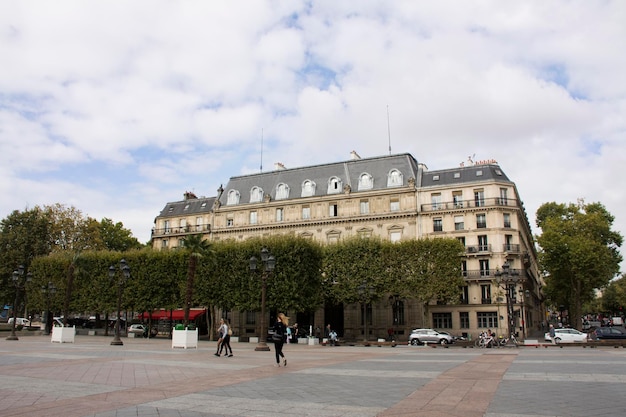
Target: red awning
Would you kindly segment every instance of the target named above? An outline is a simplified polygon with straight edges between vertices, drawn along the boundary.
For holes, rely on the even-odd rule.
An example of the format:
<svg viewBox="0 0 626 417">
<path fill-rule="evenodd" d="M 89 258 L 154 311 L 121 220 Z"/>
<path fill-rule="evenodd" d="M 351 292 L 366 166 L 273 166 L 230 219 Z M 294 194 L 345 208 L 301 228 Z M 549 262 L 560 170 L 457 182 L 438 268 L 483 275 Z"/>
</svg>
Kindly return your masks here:
<svg viewBox="0 0 626 417">
<path fill-rule="evenodd" d="M 177 321 L 184 320 L 184 309 L 169 310 L 165 310 L 161 309 L 152 312 L 152 320 L 167 319 L 172 319 L 173 321 Z M 195 320 L 199 316 L 206 313 L 207 309 L 190 309 L 189 314 L 189 320 Z M 146 312 L 139 314 L 139 319 L 149 319 L 151 313 Z"/>
</svg>

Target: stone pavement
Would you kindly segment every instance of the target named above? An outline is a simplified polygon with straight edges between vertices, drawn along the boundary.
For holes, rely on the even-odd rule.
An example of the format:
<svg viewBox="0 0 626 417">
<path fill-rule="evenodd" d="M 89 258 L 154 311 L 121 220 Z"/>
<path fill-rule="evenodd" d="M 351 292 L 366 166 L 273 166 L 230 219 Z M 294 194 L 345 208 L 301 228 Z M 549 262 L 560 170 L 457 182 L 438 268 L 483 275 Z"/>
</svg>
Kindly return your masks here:
<svg viewBox="0 0 626 417">
<path fill-rule="evenodd" d="M 284 345 L 289 366 L 274 368 L 274 352 L 256 352 L 252 343 L 233 343 L 234 357 L 215 357 L 215 342 L 200 341 L 198 349 L 172 349 L 168 339 L 123 339 L 124 346 L 110 346 L 111 337 L 77 335 L 75 344 L 51 344 L 49 336 L 22 336 L 19 341 L 0 340 L 0 416 L 13 417 L 111 417 L 144 416 L 148 417 L 285 416 L 361 417 L 438 416 L 488 417 L 575 416 L 626 416 L 626 349 L 569 347 L 530 347 L 493 349 L 424 347 L 373 347 Z"/>
</svg>

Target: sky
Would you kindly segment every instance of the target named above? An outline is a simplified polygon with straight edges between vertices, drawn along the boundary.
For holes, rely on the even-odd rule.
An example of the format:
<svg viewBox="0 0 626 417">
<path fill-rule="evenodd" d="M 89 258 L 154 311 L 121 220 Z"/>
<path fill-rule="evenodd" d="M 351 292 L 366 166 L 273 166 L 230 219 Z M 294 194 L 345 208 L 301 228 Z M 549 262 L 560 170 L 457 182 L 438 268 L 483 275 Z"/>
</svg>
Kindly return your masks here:
<svg viewBox="0 0 626 417">
<path fill-rule="evenodd" d="M 408 152 L 431 170 L 454 168 L 469 160 L 495 159 L 517 187 L 535 234 L 535 211 L 544 203 L 601 202 L 615 218 L 614 229 L 626 236 L 626 196 L 623 183 L 626 152 L 626 1 L 561 0 L 513 2 L 491 1 L 262 1 L 45 1 L 0 1 L 0 219 L 15 211 L 56 203 L 77 207 L 85 216 L 122 222 L 142 244 L 149 240 L 155 217 L 169 202 L 182 200 L 186 191 L 209 197 L 232 176 L 272 170 L 277 161 L 289 168 L 348 160 L 353 149 L 363 158 Z"/>
</svg>

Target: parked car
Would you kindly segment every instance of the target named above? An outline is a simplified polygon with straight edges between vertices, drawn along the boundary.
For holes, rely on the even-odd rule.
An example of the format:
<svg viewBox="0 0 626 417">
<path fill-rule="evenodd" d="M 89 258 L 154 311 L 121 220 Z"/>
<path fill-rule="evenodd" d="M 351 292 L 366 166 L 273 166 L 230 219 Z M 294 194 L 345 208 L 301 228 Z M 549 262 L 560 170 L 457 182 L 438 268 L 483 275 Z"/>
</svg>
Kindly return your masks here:
<svg viewBox="0 0 626 417">
<path fill-rule="evenodd" d="M 623 328 L 617 327 L 599 327 L 594 330 L 590 335 L 592 340 L 609 340 L 622 339 L 626 339 L 626 333 Z"/>
<path fill-rule="evenodd" d="M 437 331 L 441 334 L 445 334 L 450 335 L 453 339 L 453 341 L 465 341 L 466 339 L 465 337 L 461 336 L 455 336 L 446 331 Z"/>
<path fill-rule="evenodd" d="M 16 326 L 20 326 L 29 327 L 31 324 L 29 320 L 25 318 L 18 318 L 20 317 L 16 318 Z M 12 325 L 14 318 L 12 317 L 8 319 L 8 325 Z"/>
<path fill-rule="evenodd" d="M 587 342 L 588 338 L 588 334 L 579 331 L 575 329 L 569 328 L 559 328 L 555 330 L 555 343 L 576 343 Z M 544 336 L 545 341 L 552 342 L 549 332 L 546 332 Z"/>
<path fill-rule="evenodd" d="M 145 326 L 142 324 L 132 324 L 128 329 L 128 333 L 133 333 L 138 335 L 143 336 L 146 331 L 146 326 Z"/>
<path fill-rule="evenodd" d="M 436 343 L 444 345 L 453 343 L 454 341 L 453 337 L 449 334 L 444 334 L 432 329 L 414 329 L 409 336 L 408 344 L 413 345 L 421 345 L 425 343 Z"/>
</svg>

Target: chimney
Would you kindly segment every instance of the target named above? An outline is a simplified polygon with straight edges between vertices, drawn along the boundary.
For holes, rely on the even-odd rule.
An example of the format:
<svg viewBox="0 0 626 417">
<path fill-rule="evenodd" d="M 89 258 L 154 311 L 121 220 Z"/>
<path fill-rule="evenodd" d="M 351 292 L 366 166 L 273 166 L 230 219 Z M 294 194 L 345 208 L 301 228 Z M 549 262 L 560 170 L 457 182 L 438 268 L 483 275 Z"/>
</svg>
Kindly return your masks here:
<svg viewBox="0 0 626 417">
<path fill-rule="evenodd" d="M 184 200 L 197 199 L 197 197 L 193 192 L 187 191 L 184 194 Z"/>
<path fill-rule="evenodd" d="M 360 160 L 361 158 L 356 151 L 352 150 L 350 154 L 351 156 L 351 160 Z"/>
<path fill-rule="evenodd" d="M 274 164 L 274 168 L 276 171 L 280 170 L 284 170 L 286 169 L 283 163 L 279 162 L 277 162 Z"/>
</svg>

